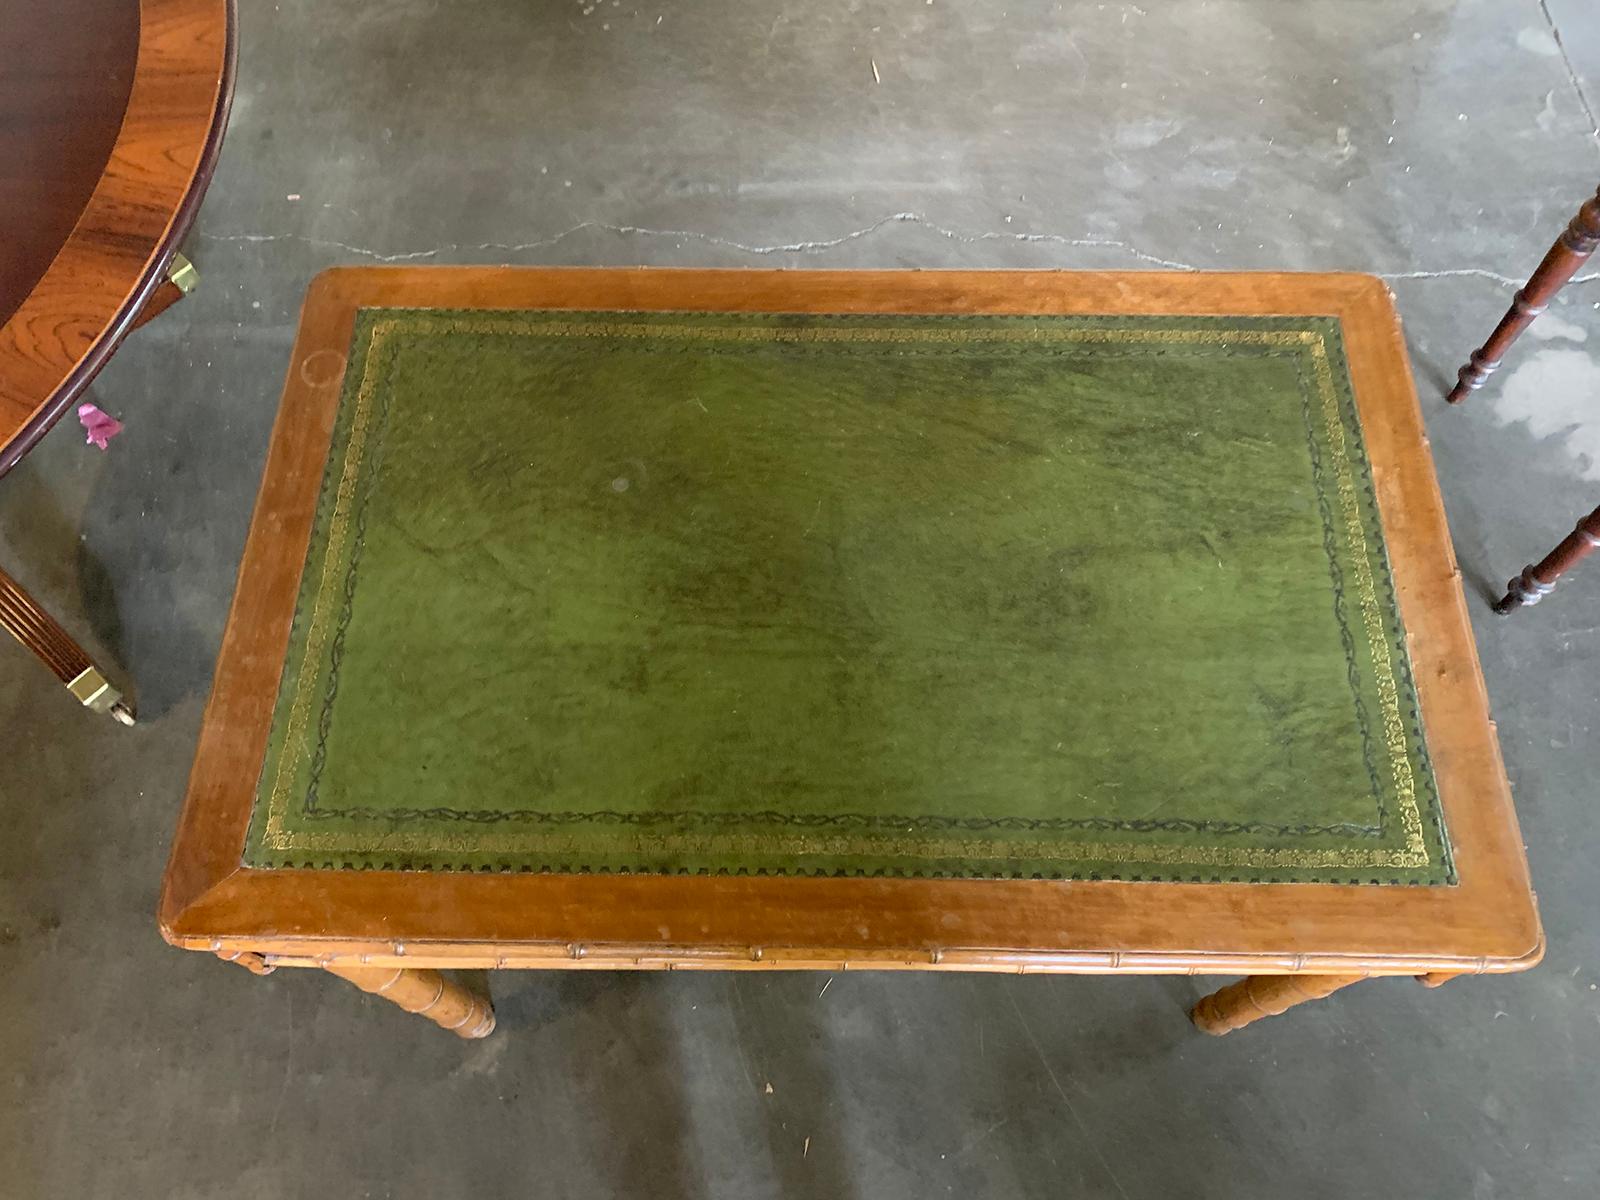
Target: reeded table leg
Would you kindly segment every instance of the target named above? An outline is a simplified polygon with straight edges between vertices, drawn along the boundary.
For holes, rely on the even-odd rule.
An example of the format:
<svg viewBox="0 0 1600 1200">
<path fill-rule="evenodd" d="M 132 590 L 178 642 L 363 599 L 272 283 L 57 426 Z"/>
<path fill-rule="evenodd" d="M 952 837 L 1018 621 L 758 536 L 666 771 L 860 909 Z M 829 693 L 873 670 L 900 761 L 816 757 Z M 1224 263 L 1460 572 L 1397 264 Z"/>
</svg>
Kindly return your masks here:
<svg viewBox="0 0 1600 1200">
<path fill-rule="evenodd" d="M 1366 978 L 1361 975 L 1264 975 L 1248 977 L 1203 998 L 1190 1014 L 1196 1026 L 1206 1033 L 1219 1036 L 1243 1027 L 1264 1017 L 1281 1014 L 1296 1005 L 1310 1000 L 1323 998 L 1335 991 Z"/>
<path fill-rule="evenodd" d="M 46 611 L 7 574 L 0 569 L 0 625 L 37 656 L 73 694 L 84 705 L 94 711 L 108 713 L 121 724 L 132 725 L 136 722 L 133 708 L 92 663 L 87 654 Z"/>
<path fill-rule="evenodd" d="M 1517 293 L 1510 309 L 1481 348 L 1474 352 L 1447 398 L 1453 404 L 1462 401 L 1470 391 L 1478 389 L 1499 364 L 1504 354 L 1531 322 L 1536 318 L 1600 243 L 1600 191 L 1585 203 L 1521 291 Z"/>
<path fill-rule="evenodd" d="M 1539 563 L 1525 567 L 1521 574 L 1508 582 L 1508 593 L 1493 607 L 1498 614 L 1505 615 L 1523 606 L 1535 604 L 1553 590 L 1556 580 L 1600 546 L 1600 507 L 1585 517 L 1567 537 Z"/>
<path fill-rule="evenodd" d="M 392 1001 L 407 1011 L 422 1015 L 463 1038 L 473 1039 L 487 1037 L 495 1029 L 495 1016 L 489 1003 L 461 985 L 448 980 L 437 970 L 384 967 L 367 967 L 330 964 L 323 969 L 350 982 L 365 991 Z"/>
</svg>

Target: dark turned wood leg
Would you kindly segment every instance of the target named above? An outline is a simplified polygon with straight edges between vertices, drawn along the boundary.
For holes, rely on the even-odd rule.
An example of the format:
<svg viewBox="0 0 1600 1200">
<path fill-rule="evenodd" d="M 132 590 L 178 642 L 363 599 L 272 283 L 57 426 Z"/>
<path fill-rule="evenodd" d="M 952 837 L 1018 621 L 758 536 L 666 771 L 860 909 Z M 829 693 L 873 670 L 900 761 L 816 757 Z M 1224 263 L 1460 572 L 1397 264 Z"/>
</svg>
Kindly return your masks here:
<svg viewBox="0 0 1600 1200">
<path fill-rule="evenodd" d="M 1600 546 L 1600 507 L 1585 517 L 1569 535 L 1540 562 L 1526 567 L 1519 576 L 1507 582 L 1508 592 L 1494 607 L 1495 612 L 1505 615 L 1523 606 L 1535 604 L 1553 590 L 1557 579 Z"/>
<path fill-rule="evenodd" d="M 1324 998 L 1335 991 L 1367 978 L 1361 975 L 1264 975 L 1248 977 L 1205 997 L 1196 1005 L 1191 1014 L 1194 1024 L 1205 1033 L 1218 1036 L 1234 1031 L 1265 1017 L 1281 1014 L 1290 1008 L 1310 1000 Z"/>
<path fill-rule="evenodd" d="M 135 720 L 134 710 L 108 682 L 82 649 L 50 615 L 4 571 L 0 569 L 0 625 L 41 660 L 83 705 L 95 711 L 107 713 L 122 724 L 133 725 Z"/>
<path fill-rule="evenodd" d="M 1458 382 L 1446 398 L 1451 404 L 1458 403 L 1481 386 L 1519 335 L 1536 318 L 1600 243 L 1600 191 L 1585 203 L 1521 291 L 1517 293 L 1510 309 L 1481 348 L 1474 352 L 1459 374 Z"/>
<path fill-rule="evenodd" d="M 133 322 L 132 329 L 140 328 L 192 292 L 198 281 L 198 273 L 191 262 L 181 254 L 175 254 L 167 270 L 166 279 L 152 295 Z"/>
<path fill-rule="evenodd" d="M 133 321 L 132 329 L 139 329 L 185 297 L 185 293 L 173 282 L 166 280 L 158 287 Z"/>
</svg>

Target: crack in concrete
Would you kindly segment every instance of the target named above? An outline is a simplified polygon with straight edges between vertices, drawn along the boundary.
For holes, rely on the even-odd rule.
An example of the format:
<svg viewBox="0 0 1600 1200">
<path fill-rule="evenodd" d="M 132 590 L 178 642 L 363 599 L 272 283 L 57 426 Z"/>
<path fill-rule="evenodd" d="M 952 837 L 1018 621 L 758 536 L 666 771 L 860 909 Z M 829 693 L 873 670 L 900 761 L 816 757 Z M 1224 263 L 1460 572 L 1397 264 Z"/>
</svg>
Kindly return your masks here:
<svg viewBox="0 0 1600 1200">
<path fill-rule="evenodd" d="M 1597 152 L 1600 153 L 1600 123 L 1570 56 L 1560 30 L 1549 8 L 1549 0 L 1538 0 L 1539 7 L 1558 49 L 1570 83 L 1590 126 L 1590 135 Z"/>
<path fill-rule="evenodd" d="M 453 243 L 427 250 L 389 254 L 341 242 L 295 234 L 199 234 L 202 239 L 224 242 L 269 242 L 292 239 L 311 245 L 334 248 L 382 262 L 400 262 L 431 258 L 446 252 L 467 250 L 515 253 L 550 247 L 585 230 L 601 230 L 621 236 L 649 236 L 692 240 L 755 255 L 793 254 L 822 252 L 868 236 L 891 224 L 916 224 L 948 239 L 969 245 L 990 240 L 1120 249 L 1141 261 L 1171 269 L 1193 271 L 1202 269 L 1193 265 L 1151 255 L 1122 240 L 1105 238 L 1073 238 L 1056 234 L 991 231 L 967 233 L 931 222 L 919 212 L 897 212 L 885 216 L 865 226 L 835 237 L 773 244 L 753 244 L 695 230 L 660 229 L 588 220 L 555 234 L 525 242 Z"/>
<path fill-rule="evenodd" d="M 1379 277 L 1387 281 L 1400 280 L 1424 280 L 1459 277 L 1474 277 L 1488 279 L 1507 287 L 1521 288 L 1527 280 L 1510 277 L 1482 268 L 1457 268 L 1451 269 L 1382 273 Z M 1600 280 L 1600 272 L 1573 277 L 1566 286 L 1580 285 Z"/>
<path fill-rule="evenodd" d="M 920 213 L 905 211 L 886 215 L 864 226 L 833 237 L 769 244 L 754 244 L 699 231 L 664 229 L 588 220 L 556 233 L 525 242 L 450 243 L 426 250 L 387 253 L 334 240 L 293 233 L 263 234 L 197 234 L 201 239 L 216 242 L 251 243 L 295 241 L 312 246 L 335 249 L 384 263 L 400 263 L 431 259 L 448 252 L 477 251 L 520 253 L 554 246 L 586 230 L 606 231 L 622 237 L 657 237 L 690 240 L 758 256 L 820 253 L 868 237 L 889 226 L 898 224 L 915 225 L 946 239 L 963 244 L 1006 242 L 1120 250 L 1141 262 L 1168 269 L 1192 272 L 1208 268 L 1151 254 L 1122 239 L 1096 237 L 1071 237 L 1059 234 L 999 231 L 966 232 L 931 221 Z M 1487 279 L 1505 287 L 1518 288 L 1525 282 L 1478 266 L 1445 269 L 1378 273 L 1386 281 L 1470 277 Z M 1571 286 L 1600 280 L 1600 272 L 1574 277 Z"/>
<path fill-rule="evenodd" d="M 240 234 L 224 235 L 198 231 L 195 236 L 202 240 L 214 242 L 245 243 L 267 243 L 283 241 L 294 241 L 313 246 L 337 249 L 379 261 L 392 263 L 432 257 L 452 247 L 442 247 L 430 250 L 395 254 L 387 254 L 329 239 L 322 239 L 294 233 L 268 234 Z"/>
</svg>

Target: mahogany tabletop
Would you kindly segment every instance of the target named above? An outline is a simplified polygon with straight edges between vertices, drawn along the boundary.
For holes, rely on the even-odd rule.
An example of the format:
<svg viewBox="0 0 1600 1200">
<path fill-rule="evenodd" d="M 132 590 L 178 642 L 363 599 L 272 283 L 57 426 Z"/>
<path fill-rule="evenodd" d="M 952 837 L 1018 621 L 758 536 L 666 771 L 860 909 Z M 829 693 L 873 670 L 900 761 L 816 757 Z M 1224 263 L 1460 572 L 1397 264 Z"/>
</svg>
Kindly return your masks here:
<svg viewBox="0 0 1600 1200">
<path fill-rule="evenodd" d="M 67 409 L 104 363 L 149 299 L 194 216 L 218 157 L 231 91 L 234 55 L 234 0 L 0 0 L 0 211 L 5 212 L 6 236 L 0 247 L 0 475 L 9 470 Z"/>
<path fill-rule="evenodd" d="M 307 297 L 160 906 L 162 934 L 188 948 L 319 966 L 864 966 L 1098 972 L 1421 974 L 1519 970 L 1538 961 L 1544 941 L 1396 313 L 1384 284 L 1366 275 L 343 268 L 319 275 Z"/>
</svg>

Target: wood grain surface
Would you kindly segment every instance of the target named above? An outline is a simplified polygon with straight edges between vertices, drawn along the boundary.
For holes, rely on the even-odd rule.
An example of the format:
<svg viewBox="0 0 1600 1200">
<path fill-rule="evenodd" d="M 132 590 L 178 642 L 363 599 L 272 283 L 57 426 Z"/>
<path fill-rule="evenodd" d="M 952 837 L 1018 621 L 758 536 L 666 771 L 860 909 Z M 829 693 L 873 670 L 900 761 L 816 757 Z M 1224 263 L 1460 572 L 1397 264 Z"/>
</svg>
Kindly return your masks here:
<svg viewBox="0 0 1600 1200">
<path fill-rule="evenodd" d="M 135 72 L 139 39 L 139 7 L 125 0 L 0 0 L 0 149 L 0 212 L 5 212 L 6 236 L 0 246 L 0 322 L 4 322 L 30 293 L 65 242 L 101 178 L 121 126 Z"/>
<path fill-rule="evenodd" d="M 160 926 L 169 941 L 196 949 L 258 952 L 285 963 L 363 962 L 374 965 L 681 967 L 933 967 L 1016 971 L 1403 974 L 1520 970 L 1538 961 L 1544 944 L 1397 318 L 1383 283 L 1358 275 L 1005 272 L 843 272 L 357 268 L 322 274 L 308 295 L 161 903 Z M 240 860 L 357 307 L 381 306 L 908 313 L 1319 315 L 1341 320 L 1435 769 L 1461 880 L 1456 887 L 446 873 L 241 869 Z"/>
<path fill-rule="evenodd" d="M 234 62 L 233 0 L 138 0 L 137 55 L 124 113 L 98 179 L 85 201 L 80 194 L 94 149 L 80 149 L 60 186 L 29 189 L 30 202 L 81 210 L 42 274 L 0 328 L 0 475 L 7 471 L 70 406 L 135 321 L 192 219 L 216 161 L 226 120 Z M 29 120 L 60 123 L 74 119 L 69 95 L 58 96 L 61 108 L 51 104 L 60 73 L 22 74 L 6 86 L 39 88 Z M 43 219 L 29 218 L 30 247 L 11 275 L 24 281 L 48 250 L 37 245 L 70 221 L 56 212 Z M 104 85 L 78 117 L 90 127 L 83 139 L 94 144 L 94 131 L 102 128 L 107 100 Z M 14 19 L 49 28 L 41 13 L 20 13 Z M 94 14 L 79 0 L 60 19 Z M 105 64 L 114 71 L 117 51 L 108 32 Z"/>
</svg>

